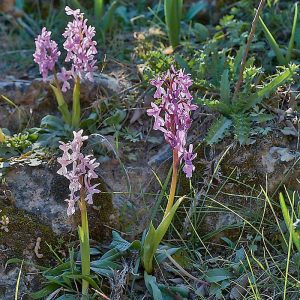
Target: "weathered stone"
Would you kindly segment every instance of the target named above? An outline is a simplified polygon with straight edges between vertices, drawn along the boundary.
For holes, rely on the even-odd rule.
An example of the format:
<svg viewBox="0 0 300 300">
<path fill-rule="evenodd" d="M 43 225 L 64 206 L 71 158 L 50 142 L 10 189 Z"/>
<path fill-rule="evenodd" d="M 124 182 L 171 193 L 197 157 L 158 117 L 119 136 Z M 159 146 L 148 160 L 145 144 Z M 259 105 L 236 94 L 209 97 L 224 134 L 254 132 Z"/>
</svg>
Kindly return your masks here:
<svg viewBox="0 0 300 300">
<path fill-rule="evenodd" d="M 10 265 L 5 269 L 5 265 L 8 259 L 17 258 L 26 262 L 31 262 L 42 265 L 48 265 L 52 259 L 52 254 L 47 244 L 52 245 L 54 248 L 57 244 L 57 237 L 53 232 L 50 227 L 42 224 L 38 218 L 21 210 L 0 201 L 0 219 L 5 215 L 9 221 L 6 227 L 7 230 L 0 229 L 0 300 L 13 299 L 16 288 L 19 269 L 16 264 Z M 36 269 L 32 266 L 28 267 L 24 263 L 19 290 L 19 296 L 29 292 L 40 287 L 39 280 L 39 275 Z M 37 253 L 35 249 L 38 238 L 40 241 L 40 248 Z M 25 270 L 31 273 L 24 276 Z M 30 297 L 19 297 L 23 299 L 30 299 Z M 38 253 L 40 258 L 36 257 Z"/>
<path fill-rule="evenodd" d="M 0 122 L 0 128 L 7 128 L 13 132 L 19 131 L 27 125 L 34 126 L 38 126 L 42 118 L 49 114 L 58 115 L 57 103 L 49 84 L 53 81 L 53 76 L 49 76 L 44 83 L 42 79 L 26 80 L 19 80 L 9 75 L 5 80 L 0 81 L 0 95 L 3 95 L 12 101 L 17 107 L 11 106 L 1 99 Z M 88 80 L 82 81 L 81 88 L 81 104 L 83 108 L 90 107 L 93 102 L 98 100 L 99 95 L 111 96 L 120 92 L 127 87 L 126 82 L 120 82 L 117 78 L 100 73 L 94 73 L 94 82 L 86 81 Z M 70 106 L 72 102 L 72 90 L 71 90 L 64 94 L 66 101 Z"/>
<path fill-rule="evenodd" d="M 71 218 L 67 216 L 66 211 L 67 205 L 64 200 L 68 198 L 69 191 L 68 182 L 65 178 L 57 174 L 58 166 L 56 165 L 45 164 L 37 167 L 24 166 L 20 165 L 13 167 L 6 175 L 6 182 L 7 188 L 10 192 L 12 205 L 21 210 L 34 215 L 44 224 L 48 225 L 56 234 L 63 235 L 67 234 L 76 230 L 80 220 L 79 213 Z M 109 239 L 111 228 L 118 228 L 118 216 L 113 203 L 111 193 L 107 192 L 105 184 L 100 181 L 101 194 L 95 195 L 94 200 L 94 205 L 89 208 L 89 218 L 92 238 L 99 240 Z"/>
</svg>

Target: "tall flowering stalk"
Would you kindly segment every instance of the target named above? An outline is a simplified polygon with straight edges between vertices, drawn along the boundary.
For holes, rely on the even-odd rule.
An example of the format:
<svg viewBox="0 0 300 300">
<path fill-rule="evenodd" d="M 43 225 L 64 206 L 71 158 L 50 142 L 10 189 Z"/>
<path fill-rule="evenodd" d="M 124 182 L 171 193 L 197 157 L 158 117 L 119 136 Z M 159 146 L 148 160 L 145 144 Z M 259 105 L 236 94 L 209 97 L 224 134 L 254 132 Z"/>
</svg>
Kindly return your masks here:
<svg viewBox="0 0 300 300">
<path fill-rule="evenodd" d="M 58 61 L 59 57 L 62 53 L 58 50 L 58 46 L 55 41 L 51 40 L 51 32 L 44 27 L 41 34 L 37 37 L 35 41 L 36 49 L 35 53 L 33 54 L 34 60 L 39 66 L 39 70 L 41 75 L 42 75 L 43 81 L 46 81 L 49 72 L 53 72 L 54 76 L 54 85 L 50 84 L 51 87 L 55 95 L 58 104 L 58 108 L 62 115 L 65 123 L 70 124 L 71 122 L 71 115 L 68 108 L 63 96 L 59 81 L 57 75 L 55 66 Z"/>
<path fill-rule="evenodd" d="M 192 104 L 192 97 L 189 91 L 189 87 L 193 84 L 189 74 L 185 74 L 183 70 L 177 70 L 172 66 L 170 71 L 161 77 L 151 81 L 151 84 L 156 87 L 154 98 L 159 99 L 158 103 L 152 102 L 151 109 L 147 110 L 148 115 L 154 117 L 154 129 L 163 132 L 166 142 L 171 146 L 173 153 L 173 170 L 170 191 L 167 205 L 164 214 L 163 219 L 156 230 L 151 222 L 150 228 L 145 238 L 143 249 L 142 261 L 146 272 L 151 274 L 153 267 L 153 258 L 156 251 L 171 222 L 173 217 L 183 198 L 180 198 L 174 205 L 177 184 L 178 172 L 181 163 L 184 163 L 183 170 L 187 178 L 191 177 L 195 168 L 193 161 L 197 155 L 193 153 L 193 145 L 191 144 L 187 147 L 186 143 L 188 131 L 192 123 L 191 112 L 197 109 L 197 105 Z"/>
<path fill-rule="evenodd" d="M 87 79 L 93 82 L 93 73 L 96 69 L 96 62 L 95 55 L 97 54 L 96 43 L 93 39 L 95 35 L 95 28 L 87 25 L 87 20 L 79 9 L 73 10 L 67 5 L 65 9 L 67 15 L 73 16 L 73 21 L 68 22 L 67 26 L 63 35 L 65 39 L 63 46 L 67 53 L 65 61 L 70 67 L 68 70 L 64 66 L 57 75 L 55 66 L 61 53 L 57 50 L 57 43 L 51 40 L 51 34 L 44 27 L 41 34 L 36 39 L 36 50 L 34 54 L 34 60 L 39 66 L 39 70 L 43 77 L 45 81 L 49 71 L 53 72 L 55 80 L 55 87 L 51 85 L 57 99 L 58 104 L 64 120 L 67 124 L 72 125 L 74 129 L 79 127 L 81 110 L 80 107 L 80 83 L 81 79 Z M 62 93 L 70 89 L 70 80 L 74 79 L 72 116 L 70 113 Z M 59 85 L 62 81 L 62 87 Z"/>
<path fill-rule="evenodd" d="M 169 199 L 165 213 L 165 217 L 173 205 L 176 191 L 178 169 L 181 162 L 184 162 L 183 170 L 188 178 L 192 177 L 192 173 L 195 168 L 192 162 L 196 155 L 192 153 L 193 149 L 193 145 L 190 145 L 187 151 L 186 143 L 187 133 L 192 123 L 191 116 L 191 111 L 198 109 L 197 105 L 192 104 L 192 97 L 189 91 L 189 88 L 193 83 L 189 75 L 180 70 L 178 71 L 172 66 L 170 71 L 169 71 L 163 76 L 151 81 L 151 84 L 157 88 L 153 98 L 160 99 L 159 104 L 151 103 L 152 108 L 147 110 L 148 115 L 154 117 L 154 130 L 159 130 L 164 133 L 165 140 L 171 147 L 173 151 L 173 169 L 171 186 Z"/>
<path fill-rule="evenodd" d="M 81 226 L 78 226 L 78 231 L 80 240 L 82 275 L 85 276 L 90 276 L 90 257 L 89 230 L 86 203 L 93 204 L 93 195 L 101 191 L 97 188 L 98 184 L 92 185 L 91 180 L 98 178 L 98 177 L 94 170 L 100 165 L 95 160 L 92 155 L 85 155 L 81 153 L 81 147 L 83 146 L 83 142 L 89 138 L 82 135 L 83 131 L 82 130 L 78 132 L 73 132 L 74 137 L 73 141 L 66 143 L 61 142 L 60 148 L 63 152 L 62 157 L 56 159 L 61 166 L 57 173 L 65 177 L 70 181 L 69 185 L 70 193 L 69 198 L 65 200 L 68 204 L 67 214 L 70 216 L 74 214 L 76 209 L 76 204 L 77 202 L 81 213 Z M 89 283 L 83 279 L 82 282 L 82 294 L 85 300 L 87 299 Z"/>
</svg>

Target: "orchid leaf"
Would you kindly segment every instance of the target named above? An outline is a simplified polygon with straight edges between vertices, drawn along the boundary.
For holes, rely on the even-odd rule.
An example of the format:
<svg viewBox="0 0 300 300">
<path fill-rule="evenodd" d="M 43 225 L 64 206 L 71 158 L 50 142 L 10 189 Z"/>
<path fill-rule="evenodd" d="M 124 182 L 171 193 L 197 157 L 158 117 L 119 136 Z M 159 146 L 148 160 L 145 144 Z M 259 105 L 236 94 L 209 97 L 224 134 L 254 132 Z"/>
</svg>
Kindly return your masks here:
<svg viewBox="0 0 300 300">
<path fill-rule="evenodd" d="M 71 123 L 71 115 L 68 108 L 67 103 L 66 103 L 62 94 L 60 90 L 56 87 L 51 84 L 50 85 L 55 95 L 57 103 L 58 103 L 58 109 L 62 115 L 63 119 L 65 123 L 70 125 Z"/>
<path fill-rule="evenodd" d="M 152 223 L 152 221 L 149 228 L 144 241 L 143 248 L 142 259 L 144 267 L 147 273 L 151 273 L 153 268 L 153 259 L 158 247 L 167 231 L 170 225 L 176 211 L 181 203 L 184 199 L 184 197 L 180 197 L 182 198 L 178 199 L 169 212 L 163 219 L 157 229 L 155 229 Z"/>
</svg>

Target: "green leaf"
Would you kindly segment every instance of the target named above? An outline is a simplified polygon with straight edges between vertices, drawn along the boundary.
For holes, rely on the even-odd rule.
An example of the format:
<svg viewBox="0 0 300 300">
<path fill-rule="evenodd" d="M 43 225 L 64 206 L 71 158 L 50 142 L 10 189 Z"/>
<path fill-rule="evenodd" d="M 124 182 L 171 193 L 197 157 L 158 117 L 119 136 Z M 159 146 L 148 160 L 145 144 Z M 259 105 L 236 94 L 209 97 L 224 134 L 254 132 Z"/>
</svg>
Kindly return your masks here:
<svg viewBox="0 0 300 300">
<path fill-rule="evenodd" d="M 209 36 L 209 32 L 208 28 L 204 25 L 198 22 L 199 23 L 195 23 L 193 29 L 194 29 L 194 33 L 197 40 L 201 42 L 205 41 L 208 37 Z"/>
<path fill-rule="evenodd" d="M 177 247 L 178 248 L 173 247 L 171 248 L 167 246 L 165 247 L 160 247 L 162 248 L 157 250 L 156 259 L 155 259 L 158 264 L 162 263 L 168 256 L 172 256 L 173 255 L 178 251 L 181 249 Z"/>
<path fill-rule="evenodd" d="M 233 278 L 233 274 L 229 271 L 225 269 L 221 268 L 214 268 L 216 269 L 211 269 L 206 272 L 205 277 L 206 275 L 206 280 L 210 283 L 215 283 L 223 281 L 229 279 Z"/>
<path fill-rule="evenodd" d="M 156 281 L 156 277 L 148 274 L 147 272 L 144 272 L 144 276 L 145 284 L 148 290 L 152 296 L 154 300 L 162 300 L 164 299 L 162 294 Z"/>
<path fill-rule="evenodd" d="M 153 259 L 158 247 L 162 240 L 170 225 L 176 211 L 181 203 L 184 199 L 184 197 L 180 197 L 182 198 L 178 199 L 169 212 L 163 219 L 159 225 L 157 229 L 155 229 L 151 221 L 150 227 L 146 235 L 143 246 L 142 261 L 145 269 L 147 273 L 152 273 L 153 265 Z"/>
<path fill-rule="evenodd" d="M 73 294 L 65 294 L 67 295 L 63 295 L 55 299 L 58 300 L 78 300 L 78 296 Z"/>
<path fill-rule="evenodd" d="M 212 100 L 202 99 L 198 99 L 198 101 L 199 103 L 208 107 L 212 109 L 213 110 L 217 111 L 222 114 L 226 116 L 230 116 L 232 112 L 232 106 L 218 100 Z"/>
<path fill-rule="evenodd" d="M 230 128 L 232 124 L 232 120 L 229 119 L 223 116 L 214 121 L 209 130 L 205 139 L 208 144 L 211 145 L 216 143 L 223 139 L 225 135 Z"/>
<path fill-rule="evenodd" d="M 126 116 L 126 112 L 125 111 L 120 109 L 116 109 L 112 115 L 104 120 L 104 124 L 107 126 L 111 126 L 114 125 L 114 126 L 118 125 L 124 120 Z"/>
<path fill-rule="evenodd" d="M 174 56 L 174 57 L 176 61 L 179 65 L 181 69 L 185 70 L 187 73 L 191 74 L 192 72 L 192 71 L 189 67 L 187 61 L 180 55 L 176 53 Z"/>
<path fill-rule="evenodd" d="M 98 114 L 96 112 L 92 112 L 87 118 L 83 119 L 80 123 L 80 128 L 85 129 L 89 129 L 93 126 L 95 125 L 99 118 L 98 119 Z"/>
<path fill-rule="evenodd" d="M 220 87 L 220 94 L 221 102 L 225 102 L 226 104 L 230 104 L 230 88 L 229 75 L 229 71 L 227 68 L 223 73 L 221 78 Z"/>
<path fill-rule="evenodd" d="M 56 290 L 60 288 L 60 286 L 56 284 L 50 284 L 48 285 L 39 291 L 35 292 L 30 295 L 32 299 L 42 299 L 44 298 Z"/>
<path fill-rule="evenodd" d="M 288 64 L 289 63 L 291 59 L 291 54 L 294 47 L 296 31 L 297 26 L 298 14 L 298 3 L 295 3 L 295 8 L 293 24 L 291 35 L 290 39 L 286 56 L 286 60 Z"/>
<path fill-rule="evenodd" d="M 289 211 L 287 207 L 282 193 L 280 193 L 280 197 L 279 199 L 282 212 L 287 229 L 290 230 L 290 229 L 292 225 L 292 233 L 291 233 L 293 241 L 298 251 L 299 253 L 300 251 L 300 233 L 296 231 L 295 230 L 292 224 L 293 222 L 293 220 L 291 219 Z"/>
<path fill-rule="evenodd" d="M 165 0 L 164 3 L 165 20 L 170 43 L 173 48 L 175 48 L 179 45 L 180 25 L 182 10 L 183 0 Z"/>
<path fill-rule="evenodd" d="M 275 77 L 261 89 L 255 93 L 248 95 L 240 94 L 235 102 L 235 112 L 238 113 L 243 113 L 247 111 L 262 101 L 263 98 L 267 95 L 272 92 L 278 87 L 284 83 L 284 82 L 292 77 L 294 73 L 294 66 L 285 69 L 282 73 L 275 75 Z"/>
<path fill-rule="evenodd" d="M 108 8 L 102 19 L 101 24 L 101 28 L 104 34 L 112 27 L 114 20 L 114 15 L 115 11 L 119 4 L 118 5 L 118 1 L 113 1 Z"/>
<path fill-rule="evenodd" d="M 243 57 L 245 46 L 241 46 L 237 52 L 236 56 L 234 60 L 233 71 L 236 79 L 238 76 L 241 64 Z"/>
<path fill-rule="evenodd" d="M 154 247 L 156 236 L 156 231 L 151 221 L 149 229 L 145 237 L 145 238 L 142 250 L 142 261 L 144 268 L 145 269 L 147 273 L 151 273 L 153 268 L 153 260 L 154 254 L 156 251 L 156 249 Z"/>
<path fill-rule="evenodd" d="M 64 129 L 64 122 L 59 118 L 55 116 L 51 115 L 48 115 L 42 118 L 40 126 L 42 127 L 49 128 L 53 130 L 59 131 L 63 131 Z"/>
<path fill-rule="evenodd" d="M 275 54 L 280 65 L 286 65 L 287 63 L 286 59 L 284 57 L 279 46 L 271 33 L 265 24 L 261 17 L 259 17 L 259 19 L 266 37 L 271 47 L 275 53 Z"/>
<path fill-rule="evenodd" d="M 66 102 L 65 101 L 62 92 L 56 87 L 51 84 L 50 85 L 54 93 L 58 104 L 58 108 L 62 115 L 63 119 L 65 123 L 71 125 L 71 115 Z"/>
<path fill-rule="evenodd" d="M 91 267 L 91 270 L 97 274 L 101 276 L 103 276 L 109 278 L 113 278 L 114 274 L 114 273 L 113 269 L 109 268 L 99 268 Z M 115 269 L 117 269 L 116 267 Z"/>
<path fill-rule="evenodd" d="M 233 115 L 233 120 L 235 132 L 236 139 L 238 140 L 241 145 L 243 145 L 248 141 L 250 133 L 251 128 L 251 124 L 249 116 L 245 114 L 237 114 Z"/>
<path fill-rule="evenodd" d="M 122 238 L 116 231 L 113 231 L 112 234 L 112 241 L 110 245 L 110 248 L 114 248 L 120 251 L 120 252 L 124 252 L 130 249 L 133 249 L 138 250 L 141 248 L 141 244 L 140 241 L 136 240 L 131 243 Z"/>
<path fill-rule="evenodd" d="M 273 91 L 278 87 L 284 83 L 285 81 L 293 76 L 294 72 L 293 66 L 287 68 L 279 75 L 278 75 L 260 90 L 257 93 L 258 97 L 263 97 L 267 94 Z M 252 108 L 252 105 L 251 106 Z"/>
<path fill-rule="evenodd" d="M 207 7 L 207 3 L 206 2 L 202 0 L 203 1 L 198 1 L 198 2 L 190 6 L 190 7 L 185 17 L 186 21 L 191 21 L 196 15 Z"/>
<path fill-rule="evenodd" d="M 82 280 L 82 279 L 86 281 L 95 289 L 100 289 L 100 288 L 97 284 L 90 276 L 84 275 L 68 275 L 67 277 L 71 279 L 78 279 Z"/>
</svg>

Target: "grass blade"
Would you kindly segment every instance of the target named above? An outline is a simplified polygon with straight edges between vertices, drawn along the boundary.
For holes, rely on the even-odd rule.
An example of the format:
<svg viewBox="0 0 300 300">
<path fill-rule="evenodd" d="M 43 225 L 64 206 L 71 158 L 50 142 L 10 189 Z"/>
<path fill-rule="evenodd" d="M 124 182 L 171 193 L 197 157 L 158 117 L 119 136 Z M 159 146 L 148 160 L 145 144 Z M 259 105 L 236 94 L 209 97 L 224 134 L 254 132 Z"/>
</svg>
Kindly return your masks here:
<svg viewBox="0 0 300 300">
<path fill-rule="evenodd" d="M 259 19 L 266 37 L 271 47 L 275 53 L 278 61 L 280 65 L 286 65 L 287 63 L 287 62 L 282 53 L 278 44 L 273 36 L 265 24 L 261 17 L 259 17 Z"/>
<path fill-rule="evenodd" d="M 21 276 L 23 264 L 23 260 L 22 262 L 18 276 L 16 288 L 15 295 L 15 300 L 18 300 L 19 284 L 20 285 Z"/>
<path fill-rule="evenodd" d="M 289 63 L 291 59 L 291 55 L 294 45 L 295 41 L 295 37 L 297 25 L 298 15 L 298 5 L 296 2 L 295 6 L 295 10 L 293 24 L 291 35 L 291 36 L 288 47 L 286 58 L 287 63 Z"/>
</svg>

